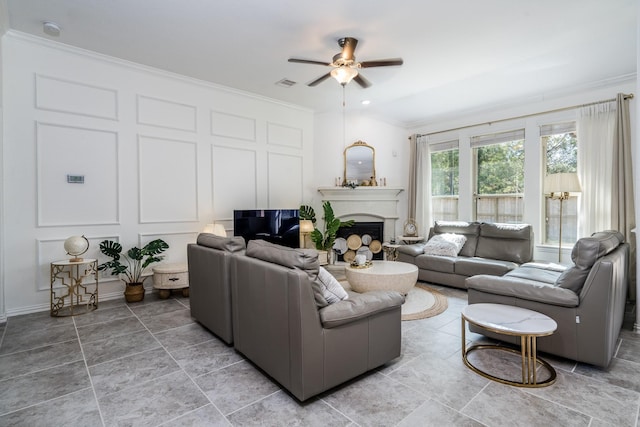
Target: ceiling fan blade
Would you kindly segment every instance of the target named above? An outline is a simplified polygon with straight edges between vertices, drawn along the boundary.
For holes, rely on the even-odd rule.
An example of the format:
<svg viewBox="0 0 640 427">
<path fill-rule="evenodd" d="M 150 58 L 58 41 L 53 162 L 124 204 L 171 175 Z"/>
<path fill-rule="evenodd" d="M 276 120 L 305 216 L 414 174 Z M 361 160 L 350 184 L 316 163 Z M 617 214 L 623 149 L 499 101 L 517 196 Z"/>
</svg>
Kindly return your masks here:
<svg viewBox="0 0 640 427">
<path fill-rule="evenodd" d="M 328 73 L 307 84 L 308 86 L 312 87 L 317 85 L 330 77 L 331 75 L 332 74 Z"/>
<path fill-rule="evenodd" d="M 403 60 L 400 58 L 394 58 L 392 59 L 387 59 L 368 61 L 364 61 L 360 63 L 360 67 L 363 68 L 377 67 L 386 66 L 398 66 L 403 64 Z"/>
<path fill-rule="evenodd" d="M 294 63 L 311 64 L 317 65 L 330 66 L 331 64 L 326 62 L 311 60 L 300 59 L 294 58 L 290 58 L 289 57 L 288 62 Z"/>
<path fill-rule="evenodd" d="M 358 42 L 358 40 L 354 38 L 350 37 L 345 37 L 338 40 L 339 45 L 343 48 L 341 57 L 346 60 L 355 60 L 354 53 L 356 47 Z"/>
<path fill-rule="evenodd" d="M 371 86 L 371 83 L 365 78 L 360 74 L 359 74 L 353 78 L 354 81 L 364 88 L 367 88 Z"/>
</svg>

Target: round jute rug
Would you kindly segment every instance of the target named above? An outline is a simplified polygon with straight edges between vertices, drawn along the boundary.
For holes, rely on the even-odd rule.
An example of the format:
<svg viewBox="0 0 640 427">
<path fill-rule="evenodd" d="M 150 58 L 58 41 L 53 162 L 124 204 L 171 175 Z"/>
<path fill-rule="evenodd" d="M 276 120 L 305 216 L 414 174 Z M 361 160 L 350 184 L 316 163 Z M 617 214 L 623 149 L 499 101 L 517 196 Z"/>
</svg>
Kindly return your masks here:
<svg viewBox="0 0 640 427">
<path fill-rule="evenodd" d="M 443 312 L 448 308 L 448 304 L 446 296 L 435 290 L 430 288 L 424 284 L 418 283 L 415 287 L 411 289 L 407 295 L 405 302 L 402 306 L 401 312 L 403 321 L 416 320 L 435 316 Z"/>
<path fill-rule="evenodd" d="M 422 283 L 417 283 L 409 292 L 406 297 L 405 302 L 401 308 L 401 320 L 405 321 L 422 319 L 435 316 L 442 313 L 448 308 L 448 304 L 446 296 Z M 340 278 L 339 282 L 347 291 L 351 291 L 351 287 L 346 278 Z"/>
</svg>

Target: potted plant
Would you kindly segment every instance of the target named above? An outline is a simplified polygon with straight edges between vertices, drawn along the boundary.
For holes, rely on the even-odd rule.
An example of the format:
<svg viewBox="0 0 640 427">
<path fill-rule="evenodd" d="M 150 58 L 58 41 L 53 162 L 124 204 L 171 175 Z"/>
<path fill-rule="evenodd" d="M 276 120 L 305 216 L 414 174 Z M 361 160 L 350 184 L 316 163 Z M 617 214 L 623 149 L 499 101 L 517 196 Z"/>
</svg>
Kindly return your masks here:
<svg viewBox="0 0 640 427">
<path fill-rule="evenodd" d="M 120 243 L 109 240 L 105 240 L 100 243 L 100 251 L 105 255 L 112 259 L 98 266 L 98 271 L 111 270 L 111 275 L 118 276 L 126 284 L 124 294 L 127 302 L 137 302 L 143 300 L 145 290 L 143 284 L 146 277 L 142 277 L 143 270 L 153 263 L 161 261 L 164 257 L 158 255 L 165 251 L 170 246 L 161 239 L 157 239 L 148 243 L 141 249 L 137 247 L 133 247 L 126 252 L 126 254 L 122 254 L 123 247 Z"/>
<path fill-rule="evenodd" d="M 311 220 L 314 225 L 314 230 L 310 236 L 318 251 L 325 251 L 327 255 L 327 263 L 333 263 L 334 259 L 334 253 L 332 249 L 338 232 L 339 228 L 353 226 L 354 220 L 342 221 L 336 217 L 329 201 L 323 202 L 324 218 L 324 232 L 320 231 L 316 226 L 315 210 L 310 206 L 306 205 L 300 205 L 300 219 Z"/>
</svg>

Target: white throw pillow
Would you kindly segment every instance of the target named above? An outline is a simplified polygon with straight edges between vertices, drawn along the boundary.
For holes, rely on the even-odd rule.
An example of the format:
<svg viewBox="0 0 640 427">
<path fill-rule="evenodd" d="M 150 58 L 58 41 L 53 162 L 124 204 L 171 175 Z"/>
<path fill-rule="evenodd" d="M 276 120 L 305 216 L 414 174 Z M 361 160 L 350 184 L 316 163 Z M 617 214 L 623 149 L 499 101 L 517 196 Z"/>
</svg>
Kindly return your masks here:
<svg viewBox="0 0 640 427">
<path fill-rule="evenodd" d="M 319 266 L 319 272 L 318 277 L 320 282 L 322 286 L 322 292 L 324 297 L 329 304 L 331 304 L 348 298 L 348 294 L 339 282 L 335 278 L 335 277 L 324 268 Z"/>
<path fill-rule="evenodd" d="M 424 253 L 428 255 L 435 255 L 456 257 L 466 242 L 466 238 L 464 235 L 451 233 L 436 234 L 424 245 Z"/>
</svg>

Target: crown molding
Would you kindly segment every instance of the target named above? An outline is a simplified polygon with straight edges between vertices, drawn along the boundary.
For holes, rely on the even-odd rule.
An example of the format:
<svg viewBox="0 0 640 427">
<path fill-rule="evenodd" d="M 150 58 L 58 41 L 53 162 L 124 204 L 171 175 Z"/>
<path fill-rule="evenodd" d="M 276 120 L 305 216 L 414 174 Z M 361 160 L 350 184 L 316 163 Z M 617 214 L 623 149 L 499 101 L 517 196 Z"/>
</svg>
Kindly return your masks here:
<svg viewBox="0 0 640 427">
<path fill-rule="evenodd" d="M 10 30 L 6 33 L 5 37 L 19 41 L 33 44 L 71 54 L 87 57 L 94 60 L 101 61 L 106 63 L 152 74 L 162 77 L 174 79 L 189 84 L 200 86 L 204 88 L 216 90 L 282 106 L 304 112 L 313 113 L 314 110 L 295 104 L 263 96 L 250 92 L 194 78 L 127 60 L 103 54 L 93 51 L 50 40 L 15 30 Z"/>
</svg>

